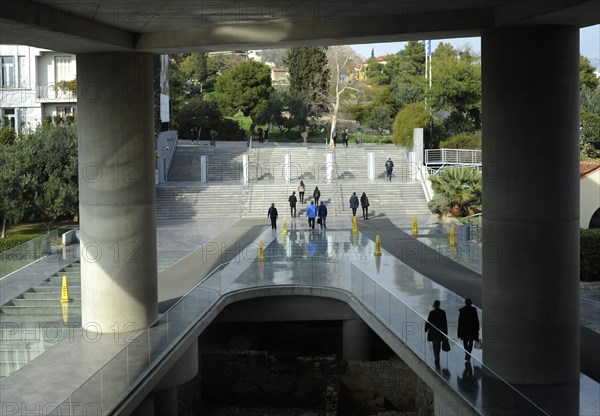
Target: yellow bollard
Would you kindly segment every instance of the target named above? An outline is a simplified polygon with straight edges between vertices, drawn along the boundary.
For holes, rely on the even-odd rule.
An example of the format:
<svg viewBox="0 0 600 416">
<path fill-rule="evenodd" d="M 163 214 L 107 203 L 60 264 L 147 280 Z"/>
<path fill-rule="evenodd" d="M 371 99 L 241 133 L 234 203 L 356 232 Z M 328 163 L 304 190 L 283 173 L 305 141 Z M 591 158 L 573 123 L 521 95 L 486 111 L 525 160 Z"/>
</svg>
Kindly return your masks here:
<svg viewBox="0 0 600 416">
<path fill-rule="evenodd" d="M 352 233 L 355 234 L 359 233 L 358 232 L 356 216 L 354 216 L 353 219 Z"/>
<path fill-rule="evenodd" d="M 259 241 L 258 256 L 258 261 L 260 262 L 264 262 L 264 255 L 263 244 L 262 240 Z"/>
<path fill-rule="evenodd" d="M 380 237 L 379 235 L 376 235 L 375 247 L 374 254 L 376 256 L 381 256 L 382 254 L 381 248 Z"/>
<path fill-rule="evenodd" d="M 71 300 L 69 300 L 68 289 L 67 280 L 66 276 L 63 276 L 62 283 L 61 299 L 60 300 L 61 303 L 67 303 Z"/>
<path fill-rule="evenodd" d="M 282 235 L 284 235 L 284 236 L 288 234 L 287 227 L 286 217 L 284 217 L 283 222 L 283 226 Z"/>
<path fill-rule="evenodd" d="M 415 215 L 413 218 L 413 222 L 412 235 L 418 235 L 417 221 L 417 217 Z"/>
<path fill-rule="evenodd" d="M 63 320 L 64 325 L 68 324 L 68 312 L 69 304 L 67 303 L 62 303 L 61 305 Z"/>
<path fill-rule="evenodd" d="M 450 236 L 449 243 L 450 247 L 454 247 L 455 245 L 455 237 L 454 226 L 451 226 L 450 231 Z"/>
</svg>

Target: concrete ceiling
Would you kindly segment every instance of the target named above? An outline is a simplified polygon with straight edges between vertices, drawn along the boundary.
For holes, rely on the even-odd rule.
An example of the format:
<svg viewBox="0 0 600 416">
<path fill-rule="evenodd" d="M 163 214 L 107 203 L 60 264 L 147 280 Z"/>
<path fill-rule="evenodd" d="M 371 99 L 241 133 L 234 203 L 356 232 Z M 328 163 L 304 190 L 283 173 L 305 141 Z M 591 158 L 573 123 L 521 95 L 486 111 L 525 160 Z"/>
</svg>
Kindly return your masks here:
<svg viewBox="0 0 600 416">
<path fill-rule="evenodd" d="M 2 0 L 0 7 L 0 44 L 23 44 L 74 53 L 127 50 L 145 51 L 157 53 L 196 51 L 240 50 L 297 46 L 346 44 L 477 36 L 486 29 L 506 26 L 552 24 L 582 27 L 600 23 L 600 0 L 347 0 L 265 0 L 261 1 L 229 0 L 196 1 L 192 0 L 97 1 L 65 0 Z"/>
</svg>

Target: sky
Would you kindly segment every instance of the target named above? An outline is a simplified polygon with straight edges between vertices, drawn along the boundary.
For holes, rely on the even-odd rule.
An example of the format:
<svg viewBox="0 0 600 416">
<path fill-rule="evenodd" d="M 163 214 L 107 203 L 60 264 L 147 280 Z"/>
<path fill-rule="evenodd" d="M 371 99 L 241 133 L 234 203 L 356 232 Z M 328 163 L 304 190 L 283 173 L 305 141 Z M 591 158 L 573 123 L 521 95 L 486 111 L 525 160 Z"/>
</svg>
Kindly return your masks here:
<svg viewBox="0 0 600 416">
<path fill-rule="evenodd" d="M 592 64 L 600 62 L 600 25 L 595 25 L 580 29 L 580 53 L 590 59 Z M 395 53 L 403 49 L 406 42 L 391 42 L 389 43 L 380 43 L 372 44 L 352 45 L 353 49 L 365 58 L 371 57 L 371 50 L 374 49 L 375 56 L 377 56 Z M 441 41 L 453 44 L 456 47 L 460 47 L 469 43 L 474 51 L 480 53 L 481 51 L 481 37 L 474 37 L 472 38 L 460 38 L 440 40 L 432 40 L 431 47 L 433 52 Z"/>
</svg>

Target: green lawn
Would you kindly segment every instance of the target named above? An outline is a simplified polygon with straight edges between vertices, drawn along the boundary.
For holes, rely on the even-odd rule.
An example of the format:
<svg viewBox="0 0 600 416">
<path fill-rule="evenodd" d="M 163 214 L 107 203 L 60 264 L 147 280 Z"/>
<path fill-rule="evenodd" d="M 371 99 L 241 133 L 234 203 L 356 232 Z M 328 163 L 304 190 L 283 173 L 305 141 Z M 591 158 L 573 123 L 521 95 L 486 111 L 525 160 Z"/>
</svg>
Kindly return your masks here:
<svg viewBox="0 0 600 416">
<path fill-rule="evenodd" d="M 72 229 L 72 223 L 70 222 L 63 221 L 54 223 L 48 227 L 46 223 L 26 223 L 7 226 L 6 235 L 5 239 L 0 239 L 0 252 L 2 252 L 45 234 L 55 229 L 58 229 L 58 235 L 60 238 L 63 233 Z"/>
</svg>

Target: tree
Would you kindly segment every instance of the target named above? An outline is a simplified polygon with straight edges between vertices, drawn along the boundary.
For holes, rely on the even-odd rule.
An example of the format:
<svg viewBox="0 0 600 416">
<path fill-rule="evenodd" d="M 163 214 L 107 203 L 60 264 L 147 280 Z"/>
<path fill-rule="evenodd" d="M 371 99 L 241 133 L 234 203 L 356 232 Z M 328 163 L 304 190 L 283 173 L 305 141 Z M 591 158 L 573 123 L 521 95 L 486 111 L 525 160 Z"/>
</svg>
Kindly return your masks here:
<svg viewBox="0 0 600 416">
<path fill-rule="evenodd" d="M 583 158 L 596 158 L 600 157 L 600 114 L 588 112 L 581 110 L 580 113 L 580 153 Z"/>
<path fill-rule="evenodd" d="M 581 90 L 584 86 L 592 90 L 597 89 L 600 83 L 600 81 L 595 74 L 595 68 L 591 64 L 590 60 L 586 57 L 580 54 L 580 88 Z"/>
<path fill-rule="evenodd" d="M 416 128 L 424 128 L 428 127 L 430 119 L 429 111 L 426 109 L 423 103 L 413 103 L 407 105 L 396 115 L 393 126 L 393 135 L 392 137 L 395 144 L 409 148 L 413 147 L 413 130 Z"/>
<path fill-rule="evenodd" d="M 271 123 L 279 128 L 282 133 L 295 129 L 300 130 L 308 124 L 308 106 L 306 96 L 301 92 L 289 90 L 275 90 L 271 95 L 267 104 L 258 115 L 256 122 L 260 124 Z"/>
<path fill-rule="evenodd" d="M 588 85 L 583 85 L 580 91 L 581 108 L 586 111 L 600 115 L 600 88 L 593 89 L 587 86 Z"/>
<path fill-rule="evenodd" d="M 479 57 L 475 55 L 468 49 L 456 50 L 450 46 L 441 43 L 433 54 L 433 78 L 432 87 L 426 91 L 427 102 L 433 110 L 444 110 L 450 113 L 450 122 L 461 126 L 456 130 L 451 133 L 470 132 L 480 130 L 481 98 L 481 67 L 479 63 Z"/>
<path fill-rule="evenodd" d="M 216 87 L 216 98 L 220 108 L 225 115 L 234 115 L 237 111 L 241 111 L 244 115 L 254 120 L 261 110 L 266 104 L 273 89 L 271 85 L 271 71 L 269 67 L 261 63 L 254 61 L 248 61 L 237 65 L 225 71 L 217 78 Z"/>
<path fill-rule="evenodd" d="M 390 116 L 390 112 L 388 108 L 384 106 L 378 106 L 373 109 L 371 116 L 366 124 L 371 128 L 379 130 L 379 134 L 382 134 L 384 130 L 390 129 L 392 123 Z"/>
<path fill-rule="evenodd" d="M 268 49 L 260 51 L 261 62 L 266 64 L 267 63 L 272 63 L 276 67 L 280 68 L 285 66 L 285 62 L 289 53 L 289 49 Z"/>
<path fill-rule="evenodd" d="M 51 222 L 64 215 L 77 213 L 78 207 L 78 195 L 77 132 L 75 124 L 61 124 L 59 125 L 40 125 L 33 133 L 11 145 L 0 145 L 0 214 L 3 224 L 3 236 L 7 222 L 18 222 L 25 218 L 38 218 Z"/>
<path fill-rule="evenodd" d="M 2 123 L 0 123 L 0 145 L 5 145 L 14 143 L 16 139 L 16 132 L 11 126 L 7 117 L 2 118 Z"/>
<path fill-rule="evenodd" d="M 336 129 L 337 119 L 342 96 L 346 91 L 350 90 L 359 91 L 351 85 L 350 75 L 354 68 L 353 63 L 360 62 L 360 59 L 354 50 L 348 46 L 335 46 L 328 49 L 328 60 L 331 77 L 331 88 L 324 97 L 330 110 L 331 118 L 331 134 Z"/>
<path fill-rule="evenodd" d="M 330 71 L 327 58 L 327 48 L 321 47 L 305 47 L 301 48 L 290 48 L 285 62 L 288 68 L 290 79 L 290 90 L 302 92 L 306 94 L 309 101 L 310 109 L 311 113 L 316 113 L 318 108 L 326 105 L 324 98 L 328 92 Z"/>
<path fill-rule="evenodd" d="M 197 135 L 196 129 L 200 129 L 200 133 L 207 138 L 209 133 L 209 128 L 212 128 L 222 120 L 223 116 L 216 103 L 205 99 L 201 96 L 196 96 L 186 100 L 179 105 L 178 110 L 174 116 L 174 126 L 178 131 L 182 138 L 195 139 L 192 135 Z"/>
</svg>

